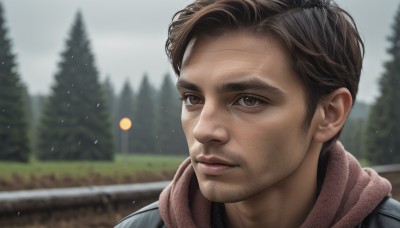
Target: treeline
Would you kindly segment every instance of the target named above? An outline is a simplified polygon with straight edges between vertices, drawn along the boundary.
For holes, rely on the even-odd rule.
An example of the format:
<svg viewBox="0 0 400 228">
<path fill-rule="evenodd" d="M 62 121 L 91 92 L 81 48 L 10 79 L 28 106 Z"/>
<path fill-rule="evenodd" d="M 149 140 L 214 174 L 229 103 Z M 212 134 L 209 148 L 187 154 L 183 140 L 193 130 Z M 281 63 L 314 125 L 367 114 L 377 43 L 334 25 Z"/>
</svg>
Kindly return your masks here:
<svg viewBox="0 0 400 228">
<path fill-rule="evenodd" d="M 394 22 L 392 26 L 392 34 L 388 39 L 390 45 L 387 51 L 389 59 L 384 65 L 384 71 L 379 81 L 379 86 L 380 94 L 370 108 L 366 107 L 359 107 L 358 114 L 348 120 L 344 129 L 343 134 L 341 139 L 346 147 L 358 157 L 364 160 L 371 165 L 400 163 L 400 107 L 399 103 L 400 99 L 400 5 L 395 16 Z M 359 115 L 364 113 L 366 117 Z"/>
<path fill-rule="evenodd" d="M 365 155 L 363 152 L 364 135 L 366 123 L 368 119 L 369 113 L 371 109 L 371 105 L 361 102 L 356 102 L 354 105 L 342 131 L 340 138 L 341 143 L 345 146 L 346 149 L 359 159 L 365 161 Z"/>
<path fill-rule="evenodd" d="M 128 80 L 126 81 L 120 94 L 115 94 L 109 75 L 103 83 L 98 82 L 98 76 L 83 24 L 81 13 L 78 12 L 65 48 L 60 65 L 60 70 L 55 76 L 56 82 L 49 97 L 36 98 L 40 105 L 35 108 L 38 113 L 33 115 L 39 118 L 31 121 L 38 127 L 33 129 L 32 137 L 37 159 L 45 160 L 111 160 L 115 152 L 150 154 L 185 154 L 187 149 L 186 143 L 180 124 L 180 105 L 179 96 L 172 82 L 170 75 L 166 74 L 159 89 L 153 87 L 150 83 L 146 74 L 142 78 L 138 93 L 134 92 Z M 133 123 L 131 128 L 125 131 L 121 130 L 119 123 L 122 118 L 129 118 Z M 127 145 L 123 149 L 124 139 Z"/>
<path fill-rule="evenodd" d="M 96 104 L 96 109 L 100 109 L 101 106 L 106 107 L 106 111 L 110 114 L 108 123 L 98 122 L 99 125 L 107 124 L 111 131 L 112 136 L 109 136 L 113 144 L 113 149 L 109 150 L 118 153 L 159 154 L 187 154 L 187 146 L 181 126 L 180 117 L 180 108 L 181 102 L 170 75 L 166 73 L 160 88 L 154 88 L 149 82 L 147 75 L 143 75 L 138 91 L 136 93 L 127 79 L 120 93 L 116 94 L 109 76 L 101 84 L 101 88 L 104 93 L 104 102 Z M 32 124 L 30 136 L 32 140 L 32 147 L 36 151 L 35 155 L 40 159 L 47 160 L 41 156 L 50 154 L 42 151 L 44 150 L 56 151 L 54 144 L 49 143 L 47 147 L 39 148 L 38 142 L 46 141 L 37 137 L 43 137 L 38 133 L 43 131 L 50 132 L 46 129 L 41 130 L 38 126 L 42 126 L 44 117 L 49 116 L 43 112 L 45 107 L 52 107 L 54 112 L 62 112 L 62 110 L 56 111 L 57 107 L 68 110 L 72 105 L 63 99 L 57 102 L 67 104 L 63 107 L 59 105 L 45 105 L 51 97 L 40 95 L 29 96 L 29 107 L 31 115 L 29 121 Z M 72 150 L 78 146 L 77 153 L 83 153 L 82 147 L 84 147 L 82 139 L 83 138 L 79 137 L 69 143 L 62 146 L 66 153 L 64 156 L 70 156 Z M 120 120 L 124 118 L 129 118 L 132 122 L 132 126 L 129 130 L 125 131 L 120 128 Z M 65 126 L 67 117 L 65 118 L 58 117 L 59 122 L 53 125 L 56 131 Z M 98 138 L 94 137 L 87 141 L 89 147 L 92 147 L 103 142 Z M 77 156 L 79 159 L 74 158 L 62 157 L 56 160 L 88 160 Z M 82 100 L 81 93 L 71 100 Z M 124 137 L 128 138 L 126 148 L 123 149 Z M 90 111 L 84 111 L 88 119 L 90 119 Z M 77 135 L 75 133 L 66 131 L 65 134 Z M 48 160 L 53 160 L 57 156 L 52 155 Z M 47 142 L 53 142 L 58 140 L 51 139 Z M 65 153 L 58 151 L 58 156 Z M 78 130 L 71 126 L 71 130 Z"/>
<path fill-rule="evenodd" d="M 30 160 L 32 156 L 41 160 L 113 160 L 115 153 L 122 152 L 122 138 L 126 137 L 125 153 L 157 154 L 186 154 L 187 148 L 180 123 L 180 101 L 171 77 L 167 73 L 164 77 L 161 88 L 155 88 L 148 82 L 148 77 L 144 74 L 138 93 L 133 91 L 127 80 L 121 94 L 115 94 L 109 77 L 103 82 L 99 82 L 99 75 L 84 24 L 81 12 L 77 13 L 61 56 L 57 71 L 54 76 L 55 82 L 48 96 L 30 96 L 27 89 L 21 81 L 16 68 L 15 56 L 12 52 L 11 40 L 7 35 L 2 6 L 0 5 L 0 109 L 0 160 L 10 160 L 26 162 Z M 119 130 L 119 121 L 123 118 L 129 118 L 133 123 L 132 127 L 126 131 Z"/>
<path fill-rule="evenodd" d="M 77 13 L 60 58 L 57 71 L 54 76 L 55 82 L 48 96 L 30 96 L 26 87 L 21 81 L 16 66 L 15 56 L 12 52 L 11 41 L 7 34 L 2 7 L 0 3 L 0 160 L 28 161 L 33 157 L 42 160 L 112 160 L 115 153 L 168 154 L 187 154 L 187 147 L 180 123 L 180 101 L 170 75 L 166 74 L 160 88 L 154 88 L 150 83 L 146 74 L 143 75 L 138 91 L 134 91 L 127 80 L 121 92 L 116 95 L 109 75 L 104 82 L 99 81 L 99 76 L 81 14 Z M 347 149 L 356 156 L 372 164 L 400 163 L 400 110 L 397 104 L 400 99 L 400 9 L 397 14 L 390 41 L 392 45 L 388 52 L 392 58 L 385 65 L 386 69 L 380 80 L 380 96 L 372 106 L 360 103 L 356 103 L 349 119 L 345 126 L 341 139 Z M 129 118 L 132 122 L 132 127 L 126 131 L 120 130 L 119 121 L 123 118 Z"/>
</svg>

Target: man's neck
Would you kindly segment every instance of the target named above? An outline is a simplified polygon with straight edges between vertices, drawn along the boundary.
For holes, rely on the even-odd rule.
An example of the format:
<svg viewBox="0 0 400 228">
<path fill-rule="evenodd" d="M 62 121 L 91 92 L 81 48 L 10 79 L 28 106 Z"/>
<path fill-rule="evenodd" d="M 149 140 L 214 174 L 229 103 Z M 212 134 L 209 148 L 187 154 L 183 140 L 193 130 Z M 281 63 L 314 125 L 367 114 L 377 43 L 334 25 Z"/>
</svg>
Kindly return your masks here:
<svg viewBox="0 0 400 228">
<path fill-rule="evenodd" d="M 225 203 L 226 216 L 225 220 L 228 227 L 249 227 L 247 228 L 256 227 L 298 227 L 302 224 L 313 207 L 317 196 L 317 173 L 318 153 L 311 153 L 305 157 L 303 162 L 294 173 L 283 181 L 261 193 L 250 198 L 244 201 L 233 203 Z"/>
</svg>

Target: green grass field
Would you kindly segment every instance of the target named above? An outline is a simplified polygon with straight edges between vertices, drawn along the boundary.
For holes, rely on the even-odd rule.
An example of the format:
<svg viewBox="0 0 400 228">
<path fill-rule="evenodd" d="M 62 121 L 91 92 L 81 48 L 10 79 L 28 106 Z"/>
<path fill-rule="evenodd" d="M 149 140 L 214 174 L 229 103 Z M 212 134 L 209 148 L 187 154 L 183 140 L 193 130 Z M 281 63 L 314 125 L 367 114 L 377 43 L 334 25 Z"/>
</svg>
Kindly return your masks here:
<svg viewBox="0 0 400 228">
<path fill-rule="evenodd" d="M 105 176 L 118 176 L 133 175 L 137 173 L 144 172 L 152 173 L 157 175 L 163 172 L 172 172 L 176 170 L 179 165 L 185 158 L 184 156 L 136 155 L 118 155 L 113 162 L 94 161 L 62 162 L 43 162 L 34 160 L 29 163 L 0 162 L 0 178 L 7 179 L 13 176 L 17 175 L 23 178 L 33 175 L 38 176 L 49 174 L 60 176 L 67 175 L 73 177 L 80 177 L 85 176 L 89 173 L 96 173 Z"/>
</svg>

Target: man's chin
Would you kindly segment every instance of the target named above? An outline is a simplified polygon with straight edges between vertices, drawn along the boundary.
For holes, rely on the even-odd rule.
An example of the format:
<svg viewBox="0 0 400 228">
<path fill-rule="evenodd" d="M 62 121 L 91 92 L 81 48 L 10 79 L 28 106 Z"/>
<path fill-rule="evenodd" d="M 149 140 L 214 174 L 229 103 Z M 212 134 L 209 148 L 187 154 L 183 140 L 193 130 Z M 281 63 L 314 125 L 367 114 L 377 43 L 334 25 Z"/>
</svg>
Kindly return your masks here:
<svg viewBox="0 0 400 228">
<path fill-rule="evenodd" d="M 208 200 L 212 202 L 221 203 L 233 203 L 241 201 L 243 199 L 238 194 L 231 190 L 215 189 L 200 189 L 202 193 L 203 196 Z"/>
</svg>

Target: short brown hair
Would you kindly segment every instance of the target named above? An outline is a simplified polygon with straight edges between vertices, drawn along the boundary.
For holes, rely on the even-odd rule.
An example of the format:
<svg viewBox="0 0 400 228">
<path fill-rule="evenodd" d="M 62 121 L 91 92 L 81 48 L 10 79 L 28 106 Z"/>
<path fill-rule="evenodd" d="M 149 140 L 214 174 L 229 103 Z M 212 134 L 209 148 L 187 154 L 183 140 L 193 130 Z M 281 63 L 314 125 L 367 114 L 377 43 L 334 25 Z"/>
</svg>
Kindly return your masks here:
<svg viewBox="0 0 400 228">
<path fill-rule="evenodd" d="M 351 15 L 332 1 L 328 0 L 197 0 L 175 14 L 169 27 L 166 45 L 166 52 L 175 72 L 179 76 L 181 71 L 183 55 L 189 42 L 192 38 L 207 35 L 217 35 L 228 31 L 243 30 L 255 33 L 266 33 L 271 34 L 283 43 L 291 58 L 294 69 L 300 76 L 305 89 L 307 110 L 306 123 L 310 124 L 317 106 L 322 99 L 335 90 L 342 87 L 348 88 L 355 102 L 360 77 L 364 52 L 364 45 Z M 330 146 L 340 136 L 340 132 L 324 144 L 323 150 Z"/>
</svg>

